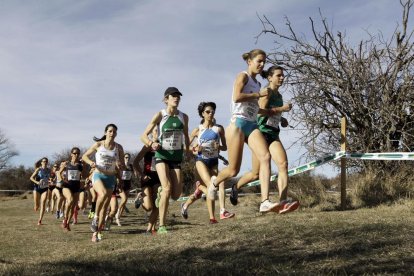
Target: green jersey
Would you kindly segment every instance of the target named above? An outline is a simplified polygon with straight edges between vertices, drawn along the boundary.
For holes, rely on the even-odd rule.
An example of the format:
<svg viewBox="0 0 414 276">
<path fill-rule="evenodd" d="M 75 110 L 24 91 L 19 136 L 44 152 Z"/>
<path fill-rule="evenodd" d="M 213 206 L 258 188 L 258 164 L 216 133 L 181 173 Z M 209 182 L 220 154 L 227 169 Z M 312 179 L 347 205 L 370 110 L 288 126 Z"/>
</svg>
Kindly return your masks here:
<svg viewBox="0 0 414 276">
<path fill-rule="evenodd" d="M 184 140 L 184 114 L 179 110 L 177 115 L 169 115 L 165 109 L 161 110 L 162 116 L 161 121 L 158 126 L 159 139 L 161 147 L 155 154 L 155 158 L 159 158 L 164 160 L 173 161 L 177 161 L 181 162 L 183 158 L 184 148 L 183 144 Z"/>
<path fill-rule="evenodd" d="M 281 113 L 279 113 L 274 115 L 267 117 L 269 116 L 259 115 L 257 117 L 257 121 L 259 129 L 262 133 L 270 133 L 279 132 L 279 126 L 281 118 Z M 280 107 L 283 106 L 283 98 L 281 94 L 279 93 L 272 93 L 267 104 L 266 108 Z"/>
</svg>

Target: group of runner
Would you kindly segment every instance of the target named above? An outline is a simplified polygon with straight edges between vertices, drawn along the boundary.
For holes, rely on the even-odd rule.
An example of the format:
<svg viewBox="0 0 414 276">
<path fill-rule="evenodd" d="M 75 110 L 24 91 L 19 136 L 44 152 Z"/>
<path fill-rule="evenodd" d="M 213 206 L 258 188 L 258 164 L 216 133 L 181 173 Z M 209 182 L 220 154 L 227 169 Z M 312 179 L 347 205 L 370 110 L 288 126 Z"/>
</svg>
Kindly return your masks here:
<svg viewBox="0 0 414 276">
<path fill-rule="evenodd" d="M 241 177 L 231 190 L 230 200 L 233 205 L 238 205 L 238 190 L 249 182 L 260 179 L 261 201 L 259 211 L 263 213 L 272 212 L 283 214 L 299 208 L 299 202 L 287 199 L 288 182 L 287 171 L 288 166 L 286 152 L 279 138 L 280 126 L 285 127 L 289 124 L 282 114 L 291 110 L 292 104 L 283 102 L 279 89 L 284 79 L 284 69 L 279 66 L 272 66 L 264 71 L 266 53 L 258 48 L 242 55 L 247 64 L 247 70 L 238 74 L 234 84 L 232 98 L 232 115 L 229 126 L 225 129 L 215 121 L 216 104 L 212 102 L 201 102 L 198 107 L 198 113 L 202 121 L 189 135 L 188 116 L 178 109 L 182 93 L 175 87 L 168 87 L 163 94 L 166 107 L 154 115 L 141 136 L 144 145 L 131 164 L 129 153 L 125 154 L 122 146 L 116 142 L 117 126 L 113 124 L 106 125 L 104 135 L 100 138 L 94 137 L 95 143 L 80 157 L 80 149 L 75 147 L 71 150 L 71 158 L 50 170 L 47 168 L 48 158 L 43 158 L 37 162 L 36 169 L 31 178 L 35 185 L 35 211 L 40 207 L 39 226 L 42 222 L 47 195 L 46 191 L 55 186 L 60 196 L 54 195 L 64 207 L 62 227 L 70 231 L 70 220 L 76 223 L 78 210 L 84 208 L 85 199 L 78 197 L 83 188 L 90 186 L 92 207 L 90 215 L 91 220 L 92 241 L 96 242 L 102 240 L 102 230 L 109 229 L 114 217 L 119 225 L 131 185 L 131 178 L 134 173 L 141 182 L 141 192 L 137 194 L 136 207 L 141 206 L 149 215 L 147 233 L 167 234 L 166 217 L 170 199 L 177 200 L 183 193 L 183 180 L 181 164 L 185 155 L 195 156 L 198 179 L 195 191 L 186 202 L 181 204 L 181 215 L 187 220 L 189 206 L 205 193 L 210 224 L 217 223 L 215 212 L 216 192 L 219 188 L 220 219 L 229 219 L 236 215 L 225 209 L 225 197 L 224 184 L 226 180 L 237 175 L 240 169 L 244 144 L 248 145 L 252 152 L 252 170 Z M 278 167 L 278 180 L 279 202 L 272 202 L 269 198 L 270 174 L 270 162 L 272 158 Z M 220 151 L 228 151 L 228 162 L 224 159 L 228 166 L 218 172 L 218 163 Z M 259 74 L 269 83 L 263 89 L 257 78 Z M 116 196 L 120 197 L 121 201 L 118 208 Z M 140 162 L 143 158 L 145 164 L 141 169 Z M 86 180 L 85 185 L 81 185 L 82 178 Z M 157 218 L 160 224 L 156 230 Z M 91 168 L 89 173 L 85 167 Z"/>
</svg>

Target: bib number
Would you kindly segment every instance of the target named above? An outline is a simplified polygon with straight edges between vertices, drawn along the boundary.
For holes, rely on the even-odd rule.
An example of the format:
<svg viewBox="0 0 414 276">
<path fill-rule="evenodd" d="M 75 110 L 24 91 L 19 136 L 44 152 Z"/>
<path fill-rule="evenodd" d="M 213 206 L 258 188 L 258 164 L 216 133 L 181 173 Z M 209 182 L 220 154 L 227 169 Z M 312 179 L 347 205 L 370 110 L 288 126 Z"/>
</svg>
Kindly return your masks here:
<svg viewBox="0 0 414 276">
<path fill-rule="evenodd" d="M 44 189 L 42 188 L 47 188 L 48 186 L 48 180 L 44 179 L 41 179 L 39 182 L 39 188 Z"/>
<path fill-rule="evenodd" d="M 154 172 L 156 171 L 156 158 L 154 157 L 152 157 L 150 170 Z"/>
<path fill-rule="evenodd" d="M 208 159 L 217 158 L 218 156 L 218 148 L 217 141 L 213 141 L 215 140 L 207 142 L 206 142 L 201 145 L 201 154 L 203 159 Z"/>
<path fill-rule="evenodd" d="M 68 170 L 68 181 L 80 181 L 80 177 L 81 173 L 79 170 Z"/>
<path fill-rule="evenodd" d="M 259 107 L 257 102 L 256 101 L 254 102 L 246 102 L 244 107 L 244 111 L 243 113 L 245 114 L 246 118 L 247 119 L 251 121 L 255 121 L 258 113 Z"/>
<path fill-rule="evenodd" d="M 124 180 L 131 180 L 132 176 L 132 172 L 130 171 L 122 171 L 122 175 L 121 179 Z"/>
<path fill-rule="evenodd" d="M 268 118 L 267 123 L 266 121 L 266 125 L 274 128 L 279 128 L 279 124 L 281 120 L 281 114 L 279 114 Z"/>
<path fill-rule="evenodd" d="M 182 148 L 182 132 L 180 131 L 168 131 L 163 134 L 162 145 L 162 149 L 167 150 L 181 150 Z"/>
</svg>

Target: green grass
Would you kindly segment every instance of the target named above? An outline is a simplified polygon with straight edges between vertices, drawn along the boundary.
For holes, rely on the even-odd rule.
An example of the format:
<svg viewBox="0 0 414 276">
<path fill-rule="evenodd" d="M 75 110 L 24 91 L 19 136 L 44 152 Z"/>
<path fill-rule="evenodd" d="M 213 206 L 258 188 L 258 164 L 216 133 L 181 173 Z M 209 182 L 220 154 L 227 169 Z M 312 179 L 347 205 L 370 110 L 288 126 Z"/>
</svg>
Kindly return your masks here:
<svg viewBox="0 0 414 276">
<path fill-rule="evenodd" d="M 169 234 L 161 236 L 147 236 L 143 234 L 146 228 L 142 209 L 134 210 L 132 205 L 128 205 L 131 213 L 124 217 L 122 227 L 112 226 L 110 233 L 105 233 L 103 241 L 95 244 L 90 241 L 89 219 L 80 215 L 80 223 L 72 227 L 72 231 L 65 233 L 60 227 L 60 221 L 46 213 L 43 226 L 37 227 L 37 214 L 32 209 L 32 199 L 0 198 L 1 239 L 0 256 L 0 275 L 67 275 L 97 273 L 101 275 L 176 274 L 202 275 L 207 274 L 307 274 L 335 274 L 343 275 L 376 274 L 414 274 L 414 204 L 412 200 L 389 206 L 338 212 L 321 212 L 314 209 L 302 209 L 284 216 L 273 214 L 261 215 L 257 213 L 259 198 L 253 196 L 240 198 L 241 202 L 237 207 L 227 206 L 236 213 L 236 219 L 221 221 L 215 225 L 209 225 L 207 211 L 203 201 L 198 201 L 191 207 L 188 220 L 182 219 L 179 212 L 179 203 L 175 202 L 170 205 L 168 224 Z"/>
</svg>

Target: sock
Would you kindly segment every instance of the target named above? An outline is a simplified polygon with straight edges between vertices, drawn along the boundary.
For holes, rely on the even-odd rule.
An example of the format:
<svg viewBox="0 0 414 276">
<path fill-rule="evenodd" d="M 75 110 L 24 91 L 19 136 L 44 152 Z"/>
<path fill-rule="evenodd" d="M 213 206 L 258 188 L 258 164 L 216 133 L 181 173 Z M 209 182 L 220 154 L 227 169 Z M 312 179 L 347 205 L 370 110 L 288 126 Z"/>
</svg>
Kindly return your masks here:
<svg viewBox="0 0 414 276">
<path fill-rule="evenodd" d="M 220 209 L 220 214 L 223 214 L 225 211 L 225 209 L 223 208 Z"/>
<path fill-rule="evenodd" d="M 96 202 L 92 202 L 91 205 L 92 205 L 91 210 L 91 212 L 95 212 L 96 206 Z"/>
</svg>

